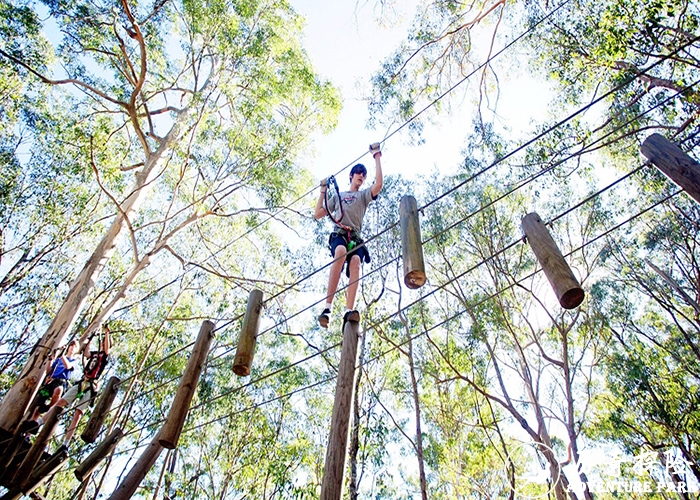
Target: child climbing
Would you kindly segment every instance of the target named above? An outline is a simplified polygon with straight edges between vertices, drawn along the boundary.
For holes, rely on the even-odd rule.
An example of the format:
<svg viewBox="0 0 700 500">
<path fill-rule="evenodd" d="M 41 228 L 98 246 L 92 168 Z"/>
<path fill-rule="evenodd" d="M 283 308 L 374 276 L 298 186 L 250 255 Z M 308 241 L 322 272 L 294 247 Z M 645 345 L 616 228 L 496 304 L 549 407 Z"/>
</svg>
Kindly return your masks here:
<svg viewBox="0 0 700 500">
<path fill-rule="evenodd" d="M 333 301 L 344 265 L 348 263 L 346 271 L 349 281 L 346 298 L 346 310 L 343 321 L 359 321 L 359 313 L 353 308 L 359 284 L 361 263 L 370 261 L 370 255 L 361 238 L 361 232 L 364 215 L 369 204 L 376 199 L 383 186 L 380 143 L 370 144 L 370 151 L 375 161 L 375 181 L 369 188 L 360 189 L 366 179 L 367 171 L 364 165 L 360 164 L 353 166 L 349 174 L 350 186 L 349 191 L 340 192 L 333 177 L 321 181 L 321 188 L 314 215 L 317 220 L 328 214 L 336 225 L 328 238 L 331 255 L 334 259 L 330 270 L 326 300 L 321 313 L 318 317 L 319 324 L 324 328 L 328 327 Z M 335 190 L 335 197 L 329 190 L 332 186 Z"/>
</svg>

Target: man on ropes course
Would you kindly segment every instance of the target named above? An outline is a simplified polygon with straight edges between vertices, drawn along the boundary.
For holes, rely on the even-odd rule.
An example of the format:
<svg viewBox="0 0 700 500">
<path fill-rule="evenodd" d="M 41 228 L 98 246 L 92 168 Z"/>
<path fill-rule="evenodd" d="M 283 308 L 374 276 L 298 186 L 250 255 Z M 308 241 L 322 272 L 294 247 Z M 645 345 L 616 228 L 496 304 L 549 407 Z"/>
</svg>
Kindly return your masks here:
<svg viewBox="0 0 700 500">
<path fill-rule="evenodd" d="M 350 320 L 359 321 L 359 313 L 353 308 L 359 284 L 361 263 L 370 261 L 370 255 L 361 237 L 361 231 L 364 215 L 369 204 L 376 199 L 383 186 L 380 143 L 370 144 L 370 151 L 375 161 L 375 180 L 371 187 L 360 190 L 367 176 L 367 170 L 363 164 L 354 165 L 349 173 L 350 185 L 349 191 L 340 192 L 334 177 L 321 180 L 321 188 L 314 215 L 317 220 L 328 215 L 334 223 L 335 227 L 329 237 L 329 246 L 331 255 L 334 259 L 330 269 L 326 301 L 318 318 L 319 324 L 324 328 L 328 327 L 333 301 L 344 265 L 348 263 L 346 274 L 349 279 L 346 300 L 346 311 L 344 315 L 344 322 Z"/>
</svg>

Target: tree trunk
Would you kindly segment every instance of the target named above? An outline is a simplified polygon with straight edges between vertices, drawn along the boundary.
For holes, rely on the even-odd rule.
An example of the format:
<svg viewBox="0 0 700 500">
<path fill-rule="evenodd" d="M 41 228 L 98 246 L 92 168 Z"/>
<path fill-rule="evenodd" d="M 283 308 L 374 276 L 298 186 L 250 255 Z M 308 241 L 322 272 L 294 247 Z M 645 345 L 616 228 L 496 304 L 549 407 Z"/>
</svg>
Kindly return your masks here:
<svg viewBox="0 0 700 500">
<path fill-rule="evenodd" d="M 420 403 L 418 391 L 418 387 L 413 356 L 412 341 L 408 327 L 406 323 L 404 323 L 408 339 L 408 360 L 409 364 L 412 389 L 412 393 L 415 411 L 416 425 L 416 452 L 418 461 L 421 496 L 422 500 L 428 500 L 427 487 L 427 482 L 425 473 L 425 469 L 422 440 L 421 417 Z M 403 315 L 400 315 L 403 322 Z"/>
<path fill-rule="evenodd" d="M 154 153 L 149 153 L 143 169 L 136 177 L 134 186 L 116 214 L 113 222 L 71 286 L 67 296 L 46 332 L 36 345 L 19 376 L 0 404 L 0 428 L 13 432 L 39 388 L 50 353 L 61 344 L 80 313 L 86 298 L 114 251 L 118 237 L 125 224 L 125 218 L 135 211 L 147 192 L 159 170 L 158 167 L 179 136 L 179 124 L 187 114 L 181 113 L 172 128 Z"/>
</svg>

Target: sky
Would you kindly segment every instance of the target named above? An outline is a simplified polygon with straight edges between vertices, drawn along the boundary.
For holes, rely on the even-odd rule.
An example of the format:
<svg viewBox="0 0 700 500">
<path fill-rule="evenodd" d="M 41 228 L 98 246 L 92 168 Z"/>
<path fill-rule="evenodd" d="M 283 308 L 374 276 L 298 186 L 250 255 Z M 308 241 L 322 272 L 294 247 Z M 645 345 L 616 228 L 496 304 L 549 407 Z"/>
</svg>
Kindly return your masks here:
<svg viewBox="0 0 700 500">
<path fill-rule="evenodd" d="M 317 71 L 340 89 L 343 99 L 343 109 L 336 129 L 329 135 L 318 135 L 315 139 L 315 151 L 309 151 L 307 167 L 320 179 L 336 172 L 366 152 L 370 143 L 381 141 L 387 133 L 387 129 L 367 130 L 366 125 L 368 116 L 367 103 L 362 100 L 368 89 L 371 75 L 380 67 L 381 61 L 393 51 L 403 38 L 410 24 L 416 4 L 413 0 L 406 1 L 396 7 L 401 9 L 391 26 L 379 26 L 375 2 L 362 4 L 349 0 L 330 0 L 326 2 L 311 0 L 292 0 L 291 4 L 307 21 L 304 44 Z M 408 146 L 400 135 L 387 142 L 383 149 L 382 163 L 385 174 L 411 171 L 428 170 L 439 163 L 445 168 L 459 164 L 460 154 L 461 134 L 450 134 L 451 146 L 448 150 L 442 148 L 439 157 L 435 156 L 436 137 L 441 134 L 445 135 L 445 127 L 431 127 L 426 132 L 426 142 L 424 146 Z M 369 179 L 373 178 L 373 163 L 368 155 L 361 160 L 370 168 Z"/>
<path fill-rule="evenodd" d="M 370 143 L 381 141 L 387 134 L 387 129 L 367 130 L 367 104 L 362 97 L 367 95 L 371 76 L 405 37 L 413 18 L 418 1 L 412 0 L 397 2 L 387 21 L 382 15 L 378 1 L 362 3 L 349 0 L 330 0 L 323 2 L 312 0 L 291 0 L 291 4 L 299 14 L 306 18 L 304 45 L 317 71 L 340 89 L 343 99 L 343 110 L 337 127 L 331 134 L 315 136 L 315 149 L 308 152 L 305 166 L 320 179 L 338 171 L 366 152 Z M 452 103 L 452 114 L 441 114 L 432 124 L 426 124 L 422 144 L 418 146 L 409 145 L 406 137 L 402 132 L 391 138 L 383 147 L 382 165 L 385 176 L 398 172 L 407 177 L 437 169 L 442 173 L 454 171 L 461 162 L 465 139 L 471 128 L 475 104 L 468 99 L 458 100 Z M 541 82 L 535 82 L 516 68 L 503 68 L 498 74 L 505 82 L 513 73 L 517 78 L 517 85 L 504 85 L 500 90 L 498 109 L 498 122 L 503 126 L 524 129 L 532 117 L 545 113 L 551 95 Z M 361 160 L 369 167 L 374 164 L 368 155 Z M 369 180 L 373 179 L 373 168 L 369 169 Z M 459 87 L 454 94 L 458 95 L 465 90 Z"/>
</svg>

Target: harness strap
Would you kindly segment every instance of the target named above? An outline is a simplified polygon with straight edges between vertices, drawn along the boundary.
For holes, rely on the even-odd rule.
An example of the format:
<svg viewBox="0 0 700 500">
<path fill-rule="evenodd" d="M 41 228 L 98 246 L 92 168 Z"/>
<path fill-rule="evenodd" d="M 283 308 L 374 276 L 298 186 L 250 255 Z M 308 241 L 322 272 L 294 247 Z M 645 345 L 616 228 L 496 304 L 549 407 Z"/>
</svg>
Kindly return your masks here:
<svg viewBox="0 0 700 500">
<path fill-rule="evenodd" d="M 332 212 L 328 207 L 328 190 L 325 191 L 324 196 L 324 207 L 330 219 L 339 227 L 349 232 L 350 233 L 353 229 L 341 223 L 342 219 L 343 219 L 345 214 L 344 209 L 340 195 L 340 191 L 336 180 L 334 176 L 330 176 L 327 181 L 328 185 L 332 184 L 335 190 L 338 200 L 338 204 L 341 211 L 340 218 L 336 220 L 333 216 Z"/>
</svg>

